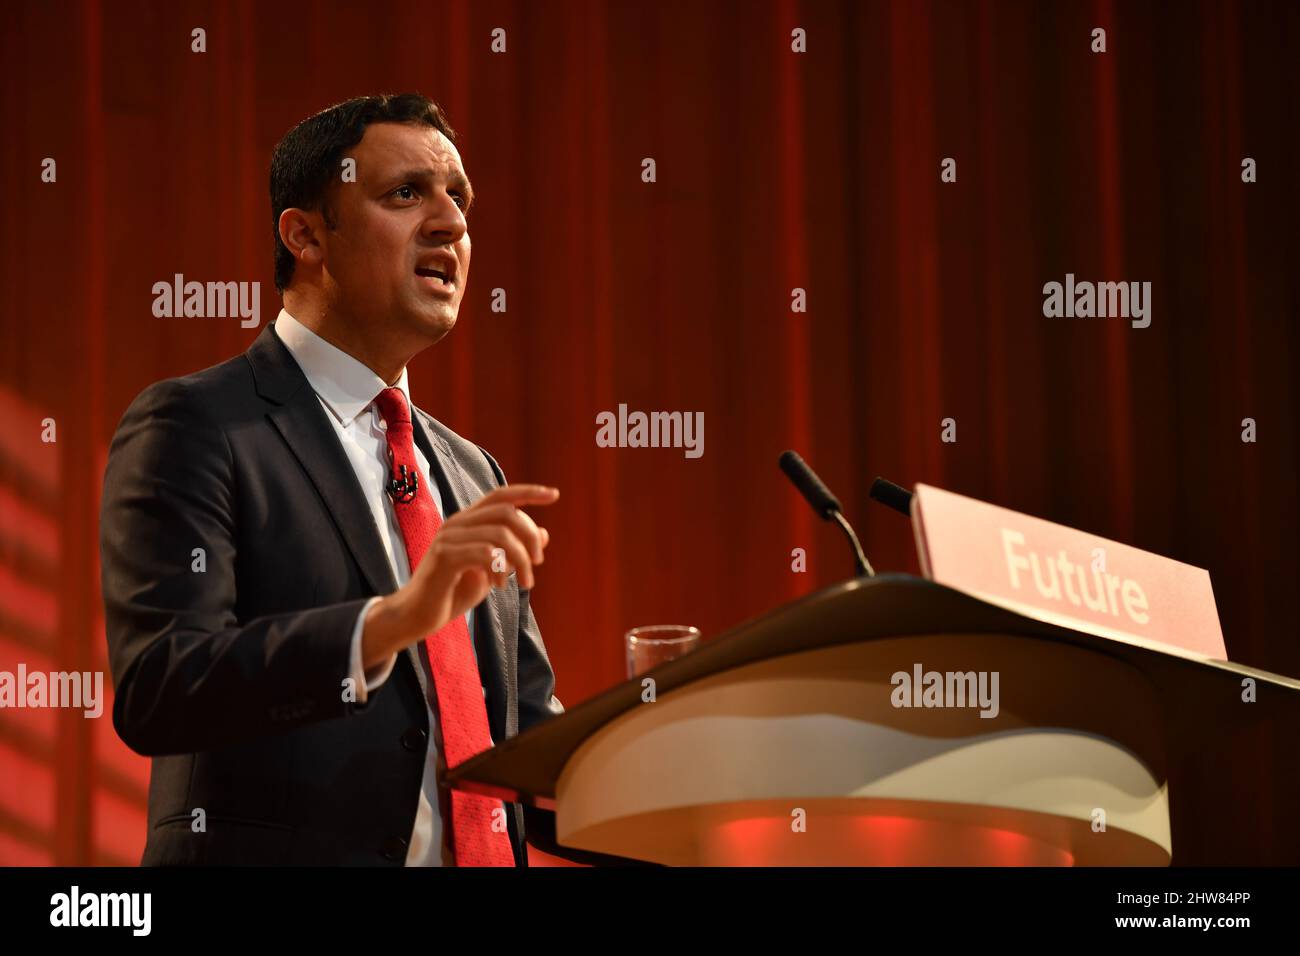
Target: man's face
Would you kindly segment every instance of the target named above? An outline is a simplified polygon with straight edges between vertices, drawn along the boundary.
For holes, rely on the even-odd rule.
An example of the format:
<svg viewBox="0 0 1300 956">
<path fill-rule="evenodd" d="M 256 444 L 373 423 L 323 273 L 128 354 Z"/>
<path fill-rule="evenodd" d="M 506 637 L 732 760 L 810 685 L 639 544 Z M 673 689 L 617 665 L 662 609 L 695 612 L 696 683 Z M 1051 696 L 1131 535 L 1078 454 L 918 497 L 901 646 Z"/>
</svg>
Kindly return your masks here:
<svg viewBox="0 0 1300 956">
<path fill-rule="evenodd" d="M 471 249 L 465 214 L 474 198 L 456 147 L 434 127 L 381 122 L 367 127 L 360 143 L 348 153 L 356 162 L 356 182 L 335 181 L 327 196 L 335 228 L 327 230 L 321 242 L 328 294 L 333 305 L 373 329 L 386 329 L 395 336 L 428 345 L 439 340 L 454 326 L 468 278 Z"/>
</svg>

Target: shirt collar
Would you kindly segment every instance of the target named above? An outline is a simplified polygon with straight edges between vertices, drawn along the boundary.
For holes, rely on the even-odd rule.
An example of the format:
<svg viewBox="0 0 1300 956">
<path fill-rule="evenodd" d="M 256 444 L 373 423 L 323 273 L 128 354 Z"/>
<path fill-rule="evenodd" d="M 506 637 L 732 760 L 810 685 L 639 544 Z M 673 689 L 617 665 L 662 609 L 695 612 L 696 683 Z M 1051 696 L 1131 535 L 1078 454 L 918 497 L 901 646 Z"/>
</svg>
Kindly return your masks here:
<svg viewBox="0 0 1300 956">
<path fill-rule="evenodd" d="M 389 386 L 374 371 L 354 357 L 325 340 L 281 309 L 274 324 L 274 331 L 289 350 L 313 389 L 344 427 L 369 406 L 380 392 Z M 401 389 L 411 408 L 407 370 L 404 366 L 395 387 Z"/>
</svg>

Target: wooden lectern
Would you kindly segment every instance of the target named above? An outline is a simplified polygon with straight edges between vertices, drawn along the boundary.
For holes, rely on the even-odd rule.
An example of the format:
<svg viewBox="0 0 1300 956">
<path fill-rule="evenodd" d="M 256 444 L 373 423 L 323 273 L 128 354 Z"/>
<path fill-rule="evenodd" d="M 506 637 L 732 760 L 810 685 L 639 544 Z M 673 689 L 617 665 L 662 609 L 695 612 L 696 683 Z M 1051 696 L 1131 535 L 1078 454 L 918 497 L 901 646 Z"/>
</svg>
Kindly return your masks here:
<svg viewBox="0 0 1300 956">
<path fill-rule="evenodd" d="M 904 574 L 849 581 L 778 608 L 479 755 L 448 773 L 450 785 L 555 811 L 555 840 L 564 847 L 667 865 L 1166 865 L 1172 859 L 1170 766 L 1194 752 L 1204 733 L 1271 717 L 1300 721 L 1300 681 L 1224 661 L 1199 661 L 1032 620 L 938 584 Z M 899 706 L 898 677 L 920 671 L 997 674 L 997 706 Z M 1257 702 L 1242 702 L 1245 678 L 1257 682 Z M 643 678 L 653 678 L 653 701 L 647 701 Z"/>
</svg>

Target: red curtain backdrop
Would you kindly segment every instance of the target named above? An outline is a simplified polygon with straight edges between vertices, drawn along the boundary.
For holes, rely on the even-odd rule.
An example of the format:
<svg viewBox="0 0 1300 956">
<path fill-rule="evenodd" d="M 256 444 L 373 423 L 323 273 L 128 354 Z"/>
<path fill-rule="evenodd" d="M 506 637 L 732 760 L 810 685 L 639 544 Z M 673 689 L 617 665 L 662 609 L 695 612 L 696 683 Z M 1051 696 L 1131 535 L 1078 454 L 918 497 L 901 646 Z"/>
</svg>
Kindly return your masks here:
<svg viewBox="0 0 1300 956">
<path fill-rule="evenodd" d="M 641 623 L 695 623 L 709 635 L 847 576 L 851 565 L 838 531 L 815 520 L 775 466 L 782 449 L 797 448 L 840 495 L 877 569 L 917 571 L 910 524 L 866 499 L 872 476 L 924 481 L 1209 568 L 1232 660 L 1300 676 L 1296 591 L 1297 150 L 1300 5 L 1289 3 L 688 2 L 156 3 L 10 3 L 3 14 L 0 287 L 0 668 L 106 670 L 98 581 L 97 508 L 105 449 L 123 409 L 144 386 L 238 354 L 258 333 L 233 319 L 156 319 L 151 311 L 155 281 L 260 281 L 262 325 L 276 316 L 266 170 L 272 145 L 298 119 L 351 95 L 416 89 L 446 107 L 479 198 L 469 223 L 476 253 L 456 330 L 410 366 L 414 401 L 497 456 L 511 479 L 555 483 L 564 495 L 544 516 L 553 538 L 533 602 L 569 707 L 622 680 L 621 633 Z M 70 711 L 0 711 L 0 863 L 134 863 L 143 844 L 147 764 L 116 740 L 108 714 L 94 721 Z M 1296 794 L 1295 728 L 1264 726 L 1239 740 L 1209 741 L 1196 792 L 1173 799 L 1176 862 L 1296 861 L 1294 802 L 1260 794 Z M 1042 285 L 1065 278 L 1152 282 L 1152 323 L 1044 318 Z M 705 451 L 597 448 L 596 414 L 628 408 L 705 413 Z M 807 548 L 808 572 L 792 573 L 791 549 Z M 1242 183 L 1243 158 L 1257 160 L 1258 183 Z M 939 181 L 943 158 L 956 159 L 956 183 Z M 40 181 L 44 158 L 57 160 L 57 183 Z M 807 312 L 791 312 L 792 289 L 806 289 Z M 1243 418 L 1257 421 L 1258 442 L 1241 441 Z M 793 29 L 806 29 L 807 53 L 791 52 Z M 957 442 L 940 442 L 944 418 L 956 420 Z M 202 27 L 208 51 L 191 52 L 191 30 Z M 1091 52 L 1095 27 L 1106 29 L 1107 52 Z M 57 442 L 41 442 L 44 418 L 56 420 Z M 507 312 L 491 311 L 493 289 L 505 289 Z M 491 52 L 493 29 L 505 29 L 506 52 Z M 655 159 L 657 182 L 642 182 L 643 159 Z"/>
</svg>

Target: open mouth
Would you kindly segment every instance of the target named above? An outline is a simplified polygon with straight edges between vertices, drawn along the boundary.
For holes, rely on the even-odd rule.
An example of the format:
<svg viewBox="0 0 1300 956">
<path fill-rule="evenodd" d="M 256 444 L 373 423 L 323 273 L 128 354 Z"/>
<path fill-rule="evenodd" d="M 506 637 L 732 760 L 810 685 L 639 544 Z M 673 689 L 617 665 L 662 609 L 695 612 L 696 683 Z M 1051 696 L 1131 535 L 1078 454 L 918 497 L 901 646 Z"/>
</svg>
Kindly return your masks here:
<svg viewBox="0 0 1300 956">
<path fill-rule="evenodd" d="M 417 275 L 426 278 L 438 280 L 444 287 L 449 288 L 453 287 L 454 283 L 454 277 L 446 272 L 433 268 L 425 268 L 417 267 L 415 271 Z"/>
</svg>

